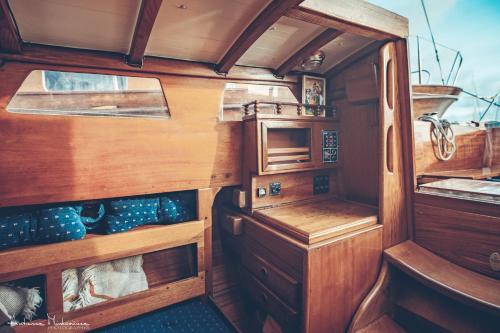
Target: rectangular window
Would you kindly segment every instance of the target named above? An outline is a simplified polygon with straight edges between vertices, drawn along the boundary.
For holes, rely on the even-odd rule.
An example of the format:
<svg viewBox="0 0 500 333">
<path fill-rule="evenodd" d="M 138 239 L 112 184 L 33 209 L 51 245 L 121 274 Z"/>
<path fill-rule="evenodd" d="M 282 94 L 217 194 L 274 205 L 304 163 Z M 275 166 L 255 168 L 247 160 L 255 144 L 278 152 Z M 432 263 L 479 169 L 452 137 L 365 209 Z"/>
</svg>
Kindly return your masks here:
<svg viewBox="0 0 500 333">
<path fill-rule="evenodd" d="M 142 117 L 169 118 L 170 115 L 164 94 L 159 80 L 155 78 L 129 77 L 112 75 L 35 70 L 29 74 L 6 108 L 8 112 L 47 115 L 74 115 L 97 116 Z"/>
</svg>

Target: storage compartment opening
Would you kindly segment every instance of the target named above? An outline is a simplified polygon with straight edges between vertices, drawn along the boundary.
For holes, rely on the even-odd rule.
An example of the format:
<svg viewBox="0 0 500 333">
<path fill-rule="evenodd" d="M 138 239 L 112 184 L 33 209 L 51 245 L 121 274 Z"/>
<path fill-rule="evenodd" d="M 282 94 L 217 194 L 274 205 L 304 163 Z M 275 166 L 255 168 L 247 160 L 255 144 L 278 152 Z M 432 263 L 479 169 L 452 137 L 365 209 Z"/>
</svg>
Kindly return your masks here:
<svg viewBox="0 0 500 333">
<path fill-rule="evenodd" d="M 198 275 L 197 250 L 196 243 L 186 245 L 140 255 L 132 256 L 104 262 L 65 270 L 62 274 L 62 281 L 64 312 L 72 312 L 98 304 L 141 292 Z"/>
<path fill-rule="evenodd" d="M 311 128 L 268 128 L 267 137 L 267 142 L 268 148 L 267 152 L 269 165 L 273 165 L 285 163 L 299 163 L 306 162 L 311 160 Z"/>
<path fill-rule="evenodd" d="M 47 309 L 46 304 L 46 277 L 43 275 L 38 275 L 2 282 L 0 282 L 0 327 L 5 324 L 13 326 L 18 323 L 29 322 L 40 319 L 46 318 Z"/>
<path fill-rule="evenodd" d="M 76 240 L 80 240 L 103 235 L 109 235 L 136 230 L 142 227 L 149 227 L 153 225 L 169 225 L 183 223 L 197 220 L 198 199 L 195 191 L 180 191 L 137 196 L 112 198 L 107 199 L 75 202 L 67 202 L 26 206 L 0 208 L 0 251 L 22 246 L 34 246 Z"/>
</svg>

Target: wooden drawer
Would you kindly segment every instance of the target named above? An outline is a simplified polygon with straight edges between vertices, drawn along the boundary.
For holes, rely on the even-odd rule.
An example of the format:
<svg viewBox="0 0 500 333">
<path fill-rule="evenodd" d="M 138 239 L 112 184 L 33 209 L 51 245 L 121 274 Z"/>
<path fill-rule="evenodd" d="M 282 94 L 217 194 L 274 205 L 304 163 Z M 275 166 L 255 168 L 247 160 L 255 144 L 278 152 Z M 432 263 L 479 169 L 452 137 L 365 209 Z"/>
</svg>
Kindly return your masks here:
<svg viewBox="0 0 500 333">
<path fill-rule="evenodd" d="M 256 254 L 298 281 L 302 281 L 303 261 L 305 250 L 296 245 L 295 242 L 280 234 L 271 228 L 259 222 L 253 218 L 243 215 L 244 224 L 242 237 L 245 248 L 250 249 L 251 252 Z"/>
<path fill-rule="evenodd" d="M 255 302 L 266 312 L 276 319 L 280 324 L 288 328 L 296 328 L 299 323 L 299 317 L 298 312 L 291 308 L 272 292 L 268 289 L 251 273 L 248 270 L 242 269 L 242 285 L 247 295 Z"/>
<path fill-rule="evenodd" d="M 267 287 L 295 309 L 300 308 L 300 290 L 299 283 L 293 278 L 289 276 L 267 261 L 253 252 L 249 251 L 244 251 L 242 258 L 243 265 Z"/>
</svg>

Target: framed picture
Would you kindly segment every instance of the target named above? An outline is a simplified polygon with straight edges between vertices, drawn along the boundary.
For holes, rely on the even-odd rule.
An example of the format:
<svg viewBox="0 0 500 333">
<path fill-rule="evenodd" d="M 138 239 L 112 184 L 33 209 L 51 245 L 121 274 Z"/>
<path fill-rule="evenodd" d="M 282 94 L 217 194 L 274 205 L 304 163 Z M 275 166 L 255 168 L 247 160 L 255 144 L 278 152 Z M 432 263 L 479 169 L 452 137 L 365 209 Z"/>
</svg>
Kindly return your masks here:
<svg viewBox="0 0 500 333">
<path fill-rule="evenodd" d="M 314 106 L 319 105 L 325 105 L 326 101 L 325 99 L 326 93 L 326 81 L 324 78 L 304 75 L 302 81 L 302 103 L 304 104 L 305 114 L 308 115 L 314 115 Z M 324 110 L 322 110 L 320 115 L 324 116 Z"/>
</svg>

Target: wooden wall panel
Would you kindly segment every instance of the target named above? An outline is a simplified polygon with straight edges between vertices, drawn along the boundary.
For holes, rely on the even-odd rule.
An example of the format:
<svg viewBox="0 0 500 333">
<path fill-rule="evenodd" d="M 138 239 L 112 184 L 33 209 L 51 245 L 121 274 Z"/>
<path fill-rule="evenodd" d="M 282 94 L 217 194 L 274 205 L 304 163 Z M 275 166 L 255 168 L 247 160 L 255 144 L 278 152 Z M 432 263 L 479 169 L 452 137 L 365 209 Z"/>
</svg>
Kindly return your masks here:
<svg viewBox="0 0 500 333">
<path fill-rule="evenodd" d="M 0 206 L 18 205 L 112 197 L 199 188 L 238 185 L 241 181 L 241 143 L 242 127 L 241 122 L 219 122 L 217 116 L 220 110 L 224 85 L 224 80 L 161 75 L 140 75 L 159 78 L 166 95 L 172 120 L 160 119 L 115 118 L 100 117 L 23 115 L 6 112 L 6 104 L 32 69 L 45 69 L 60 70 L 61 67 L 7 62 L 0 70 L 2 81 L 0 88 L 0 154 L 2 161 L 0 168 Z M 134 76 L 134 72 L 98 71 L 110 74 L 118 73 Z M 90 71 L 79 68 L 64 67 L 69 71 Z"/>
<path fill-rule="evenodd" d="M 440 198 L 435 197 L 434 206 L 416 203 L 415 208 L 415 242 L 435 253 L 463 267 L 500 279 L 500 271 L 494 272 L 489 265 L 489 255 L 500 250 L 500 217 L 473 213 L 460 210 L 460 203 L 458 199 L 453 208 L 442 208 Z"/>
<path fill-rule="evenodd" d="M 355 311 L 363 299 L 367 295 L 377 278 L 382 257 L 382 226 L 375 226 L 363 230 L 350 237 L 346 237 L 329 245 L 310 250 L 307 266 L 310 276 L 304 287 L 304 291 L 307 295 L 310 308 L 306 309 L 305 320 L 307 332 L 315 333 L 328 332 L 345 332 Z M 333 292 L 334 297 L 325 297 L 325 295 L 332 295 Z"/>
<path fill-rule="evenodd" d="M 378 95 L 374 70 L 374 64 L 378 61 L 376 53 L 372 53 L 353 66 L 349 67 L 330 80 L 327 86 L 327 97 L 331 102 L 340 115 L 340 128 L 339 141 L 340 145 L 339 160 L 341 164 L 338 173 L 340 194 L 348 199 L 359 201 L 378 206 L 379 177 L 379 152 L 378 147 L 379 143 L 378 106 Z M 363 93 L 358 92 L 363 89 Z"/>
</svg>

